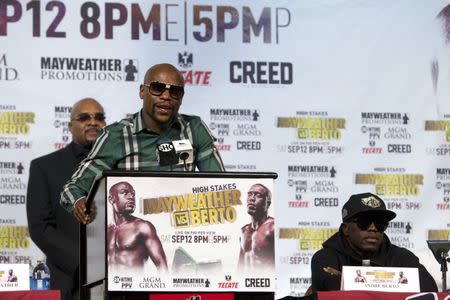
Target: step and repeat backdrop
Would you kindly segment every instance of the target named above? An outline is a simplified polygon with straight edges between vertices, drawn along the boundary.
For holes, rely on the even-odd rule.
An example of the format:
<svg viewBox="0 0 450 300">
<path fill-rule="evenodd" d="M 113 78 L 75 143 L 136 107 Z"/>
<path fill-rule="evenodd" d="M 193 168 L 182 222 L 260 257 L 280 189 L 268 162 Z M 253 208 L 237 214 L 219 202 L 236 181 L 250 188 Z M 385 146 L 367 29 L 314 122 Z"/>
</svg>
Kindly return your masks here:
<svg viewBox="0 0 450 300">
<path fill-rule="evenodd" d="M 0 229 L 0 263 L 29 263 L 31 269 L 45 258 L 29 237 L 25 213 L 26 193 L 30 160 L 64 147 L 72 140 L 67 128 L 72 104 L 83 97 L 94 97 L 103 104 L 109 124 L 141 109 L 138 90 L 148 66 L 165 61 L 177 66 L 186 78 L 186 92 L 180 112 L 201 116 L 217 138 L 217 144 L 228 171 L 269 171 L 278 173 L 272 203 L 276 224 L 276 296 L 301 295 L 310 284 L 310 257 L 340 227 L 340 207 L 352 193 L 371 192 L 380 195 L 398 215 L 386 231 L 393 243 L 417 252 L 425 251 L 427 239 L 449 239 L 450 225 L 450 4 L 448 0 L 418 1 L 403 0 L 233 1 L 46 1 L 6 0 L 0 2 Z"/>
</svg>

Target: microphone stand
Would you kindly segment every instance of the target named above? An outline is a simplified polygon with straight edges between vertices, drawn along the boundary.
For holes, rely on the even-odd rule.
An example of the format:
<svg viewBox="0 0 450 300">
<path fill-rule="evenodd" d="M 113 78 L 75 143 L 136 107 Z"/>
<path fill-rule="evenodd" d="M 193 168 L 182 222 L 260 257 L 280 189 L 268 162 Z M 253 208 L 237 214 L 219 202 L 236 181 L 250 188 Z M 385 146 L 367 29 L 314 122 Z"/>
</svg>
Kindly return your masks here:
<svg viewBox="0 0 450 300">
<path fill-rule="evenodd" d="M 450 250 L 450 241 L 444 240 L 427 240 L 427 243 L 435 258 L 441 266 L 442 278 L 442 291 L 447 291 L 447 284 L 446 280 L 447 278 L 446 273 L 448 270 L 447 266 L 447 262 L 450 262 L 449 254 Z"/>
<path fill-rule="evenodd" d="M 189 154 L 186 152 L 182 152 L 179 157 L 183 162 L 184 167 L 184 171 L 188 171 L 188 170 L 187 166 L 186 161 L 189 157 Z"/>
<path fill-rule="evenodd" d="M 448 260 L 450 263 L 450 258 L 447 258 L 448 254 L 443 251 L 440 254 L 441 259 L 440 263 L 441 265 L 442 279 L 442 291 L 445 292 L 447 291 L 447 287 L 446 285 L 447 281 L 446 276 L 446 272 L 448 271 L 447 262 Z"/>
</svg>

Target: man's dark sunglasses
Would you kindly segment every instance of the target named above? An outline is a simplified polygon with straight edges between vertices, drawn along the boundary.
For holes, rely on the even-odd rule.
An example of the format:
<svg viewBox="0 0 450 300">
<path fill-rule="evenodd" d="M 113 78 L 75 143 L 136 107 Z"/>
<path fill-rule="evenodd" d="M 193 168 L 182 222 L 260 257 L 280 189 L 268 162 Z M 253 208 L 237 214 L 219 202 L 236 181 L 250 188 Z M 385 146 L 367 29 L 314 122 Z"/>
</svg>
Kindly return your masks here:
<svg viewBox="0 0 450 300">
<path fill-rule="evenodd" d="M 155 96 L 160 96 L 166 89 L 169 90 L 169 94 L 173 99 L 177 100 L 181 100 L 184 94 L 184 87 L 182 86 L 170 84 L 154 81 L 149 84 L 143 83 L 143 87 L 144 86 L 148 87 L 151 94 Z"/>
<path fill-rule="evenodd" d="M 388 222 L 384 220 L 369 218 L 356 218 L 358 219 L 353 219 L 348 221 L 348 223 L 355 223 L 361 231 L 362 230 L 367 230 L 371 225 L 373 223 L 378 231 L 383 232 L 387 229 L 388 225 Z"/>
<path fill-rule="evenodd" d="M 73 119 L 73 120 L 81 122 L 85 122 L 93 118 L 95 121 L 99 121 L 100 122 L 105 121 L 105 114 L 103 113 L 97 113 L 93 114 L 85 113 L 80 113 L 77 117 Z"/>
</svg>

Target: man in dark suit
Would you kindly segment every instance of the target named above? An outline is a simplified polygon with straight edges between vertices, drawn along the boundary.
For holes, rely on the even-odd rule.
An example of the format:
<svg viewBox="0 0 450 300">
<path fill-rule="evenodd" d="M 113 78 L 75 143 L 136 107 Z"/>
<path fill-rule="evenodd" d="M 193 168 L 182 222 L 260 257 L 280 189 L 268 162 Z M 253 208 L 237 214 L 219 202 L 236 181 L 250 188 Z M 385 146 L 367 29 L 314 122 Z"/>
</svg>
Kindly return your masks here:
<svg viewBox="0 0 450 300">
<path fill-rule="evenodd" d="M 71 118 L 68 128 L 72 135 L 72 142 L 65 148 L 33 160 L 30 165 L 30 173 L 27 194 L 27 216 L 30 235 L 35 244 L 43 251 L 47 258 L 47 264 L 50 270 L 50 288 L 61 290 L 63 300 L 78 299 L 79 235 L 79 223 L 65 210 L 59 204 L 60 194 L 63 186 L 76 169 L 78 165 L 87 155 L 101 128 L 105 126 L 105 115 L 102 106 L 95 100 L 91 98 L 85 98 L 72 105 Z"/>
</svg>

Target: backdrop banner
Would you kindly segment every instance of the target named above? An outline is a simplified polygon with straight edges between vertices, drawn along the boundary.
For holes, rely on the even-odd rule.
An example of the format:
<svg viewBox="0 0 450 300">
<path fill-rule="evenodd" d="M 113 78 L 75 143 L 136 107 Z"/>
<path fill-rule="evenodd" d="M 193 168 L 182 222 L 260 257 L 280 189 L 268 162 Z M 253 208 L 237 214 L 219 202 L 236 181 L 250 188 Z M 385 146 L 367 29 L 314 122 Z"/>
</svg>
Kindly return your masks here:
<svg viewBox="0 0 450 300">
<path fill-rule="evenodd" d="M 365 192 L 377 193 L 397 215 L 386 231 L 392 243 L 413 251 L 423 257 L 429 256 L 426 239 L 449 239 L 450 231 L 450 78 L 450 9 L 448 0 L 309 1 L 267 0 L 255 1 L 207 0 L 115 1 L 9 0 L 0 2 L 0 263 L 29 263 L 31 271 L 45 257 L 29 238 L 25 209 L 30 160 L 65 147 L 72 139 L 67 127 L 73 103 L 85 97 L 93 97 L 104 105 L 108 125 L 140 109 L 139 87 L 149 66 L 163 62 L 170 63 L 179 68 L 185 79 L 187 89 L 179 113 L 199 115 L 217 138 L 216 144 L 228 171 L 276 172 L 279 176 L 275 183 L 272 207 L 278 216 L 275 232 L 275 253 L 276 298 L 302 295 L 311 284 L 310 258 L 341 225 L 340 209 L 351 194 Z M 431 258 L 426 266 L 440 283 L 439 265 Z M 172 229 L 168 213 L 144 216 L 152 221 L 164 215 L 165 227 Z M 236 255 L 235 239 L 223 244 L 230 247 L 230 255 Z M 158 222 L 158 235 L 169 235 L 161 227 Z M 237 213 L 245 220 L 245 210 L 236 208 Z M 220 259 L 211 253 L 206 258 Z"/>
</svg>

